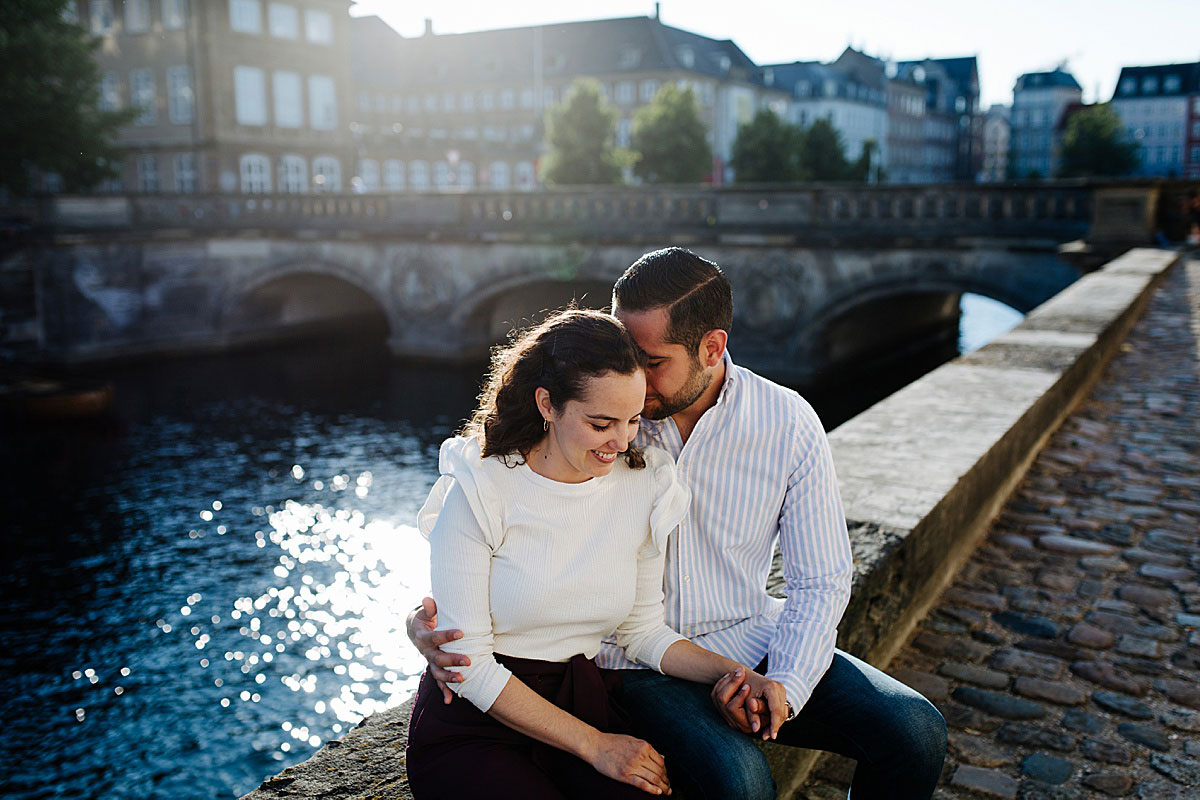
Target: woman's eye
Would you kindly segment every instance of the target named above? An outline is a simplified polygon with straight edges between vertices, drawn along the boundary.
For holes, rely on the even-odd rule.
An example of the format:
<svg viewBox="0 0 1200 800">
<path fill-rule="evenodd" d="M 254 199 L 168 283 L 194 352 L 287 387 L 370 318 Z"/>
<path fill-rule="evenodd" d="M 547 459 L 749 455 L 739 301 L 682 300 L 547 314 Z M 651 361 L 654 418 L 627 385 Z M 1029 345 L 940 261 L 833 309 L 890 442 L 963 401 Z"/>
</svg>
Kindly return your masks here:
<svg viewBox="0 0 1200 800">
<path fill-rule="evenodd" d="M 596 431 L 602 432 L 607 430 L 611 426 L 607 425 L 598 425 L 593 423 L 592 426 Z"/>
</svg>

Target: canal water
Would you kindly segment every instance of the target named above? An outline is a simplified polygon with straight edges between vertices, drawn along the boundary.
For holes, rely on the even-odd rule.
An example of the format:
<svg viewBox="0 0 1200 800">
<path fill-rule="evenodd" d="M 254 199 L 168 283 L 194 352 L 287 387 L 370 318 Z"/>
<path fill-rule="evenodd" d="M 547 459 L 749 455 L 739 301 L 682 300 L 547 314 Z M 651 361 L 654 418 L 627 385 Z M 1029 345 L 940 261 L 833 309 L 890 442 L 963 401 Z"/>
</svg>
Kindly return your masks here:
<svg viewBox="0 0 1200 800">
<path fill-rule="evenodd" d="M 367 714 L 402 703 L 414 691 L 422 663 L 403 635 L 403 619 L 427 587 L 427 548 L 411 523 L 436 475 L 437 447 L 470 413 L 481 369 L 396 365 L 377 342 L 325 342 L 220 356 L 134 364 L 110 370 L 119 398 L 115 414 L 102 424 L 0 427 L 0 501 L 4 510 L 4 572 L 0 582 L 0 687 L 3 694 L 0 794 L 7 798 L 173 798 L 207 800 L 238 797 L 290 764 L 305 760 L 326 740 L 338 738 Z M 1018 314 L 993 302 L 964 297 L 963 346 L 970 350 L 1020 320 Z M 829 426 L 917 376 L 899 374 L 883 378 L 870 394 L 815 390 L 808 392 Z"/>
</svg>

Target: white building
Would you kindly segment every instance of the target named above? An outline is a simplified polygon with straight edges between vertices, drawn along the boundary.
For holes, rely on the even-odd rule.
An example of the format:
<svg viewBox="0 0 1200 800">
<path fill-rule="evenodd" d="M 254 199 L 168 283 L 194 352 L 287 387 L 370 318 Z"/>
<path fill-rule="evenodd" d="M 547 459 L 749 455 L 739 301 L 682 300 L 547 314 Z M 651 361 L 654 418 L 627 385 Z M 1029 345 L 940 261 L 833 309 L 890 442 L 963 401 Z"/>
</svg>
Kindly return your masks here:
<svg viewBox="0 0 1200 800">
<path fill-rule="evenodd" d="M 1069 73 L 1060 68 L 1050 72 L 1027 73 L 1019 77 L 1014 87 L 1011 117 L 1011 173 L 1018 179 L 1032 177 L 1053 178 L 1059 170 L 1061 143 L 1058 139 L 1059 123 L 1064 112 L 1071 106 L 1081 102 L 1082 90 L 1075 78 Z"/>
<path fill-rule="evenodd" d="M 1183 176 L 1188 172 L 1191 140 L 1200 140 L 1200 129 L 1193 138 L 1189 126 L 1189 110 L 1194 97 L 1200 94 L 1200 63 L 1181 64 L 1122 68 L 1111 105 L 1124 122 L 1128 136 L 1139 145 L 1141 163 L 1136 174 L 1144 176 Z"/>
</svg>

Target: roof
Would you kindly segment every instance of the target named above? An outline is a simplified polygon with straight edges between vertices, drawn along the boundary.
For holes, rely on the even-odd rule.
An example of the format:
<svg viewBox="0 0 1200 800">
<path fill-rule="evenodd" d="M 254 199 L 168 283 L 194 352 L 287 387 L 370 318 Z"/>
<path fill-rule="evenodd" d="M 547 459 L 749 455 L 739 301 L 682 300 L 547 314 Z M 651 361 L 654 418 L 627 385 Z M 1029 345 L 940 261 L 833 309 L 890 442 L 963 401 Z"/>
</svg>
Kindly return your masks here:
<svg viewBox="0 0 1200 800">
<path fill-rule="evenodd" d="M 1121 70 L 1112 100 L 1122 100 L 1135 98 L 1179 96 L 1200 93 L 1200 62 L 1191 63 L 1145 66 L 1125 67 Z"/>
<path fill-rule="evenodd" d="M 1019 77 L 1014 88 L 1014 92 L 1037 89 L 1055 88 L 1059 87 L 1076 89 L 1082 91 L 1081 87 L 1073 75 L 1061 69 L 1056 69 L 1049 72 L 1033 72 L 1024 74 Z"/>
<path fill-rule="evenodd" d="M 836 62 L 828 64 L 813 61 L 763 65 L 763 72 L 770 71 L 774 87 L 787 92 L 795 98 L 834 98 L 881 106 L 886 105 L 887 80 L 882 62 L 876 60 L 857 52 L 848 50 L 851 56 L 846 53 Z M 866 61 L 875 62 L 874 67 Z"/>
<path fill-rule="evenodd" d="M 350 34 L 353 76 L 359 83 L 410 86 L 534 81 L 536 53 L 541 52 L 541 73 L 544 79 L 677 70 L 761 85 L 761 70 L 731 40 L 717 40 L 668 26 L 650 16 L 573 22 L 463 33 L 405 38 L 392 31 L 392 41 L 380 40 L 378 33 L 380 22 L 375 16 L 351 19 Z"/>
</svg>

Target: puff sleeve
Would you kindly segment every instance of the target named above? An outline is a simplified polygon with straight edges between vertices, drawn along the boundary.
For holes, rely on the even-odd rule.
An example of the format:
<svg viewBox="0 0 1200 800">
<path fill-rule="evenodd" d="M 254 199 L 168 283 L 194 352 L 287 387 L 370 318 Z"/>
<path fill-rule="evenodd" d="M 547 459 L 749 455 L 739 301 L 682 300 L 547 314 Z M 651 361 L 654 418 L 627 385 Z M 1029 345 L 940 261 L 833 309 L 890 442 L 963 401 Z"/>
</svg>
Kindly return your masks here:
<svg viewBox="0 0 1200 800">
<path fill-rule="evenodd" d="M 447 684 L 453 690 L 486 713 L 507 683 L 512 673 L 494 659 L 490 597 L 491 557 L 503 539 L 500 499 L 487 479 L 484 461 L 479 456 L 479 444 L 471 439 L 455 438 L 446 441 L 440 450 L 439 468 L 442 473 L 418 515 L 418 529 L 430 542 L 431 582 L 433 594 L 439 605 L 438 630 L 458 628 L 464 633 L 461 639 L 443 645 L 444 651 L 467 654 L 471 660 L 470 666 L 449 668 L 463 673 L 463 682 Z"/>
</svg>

